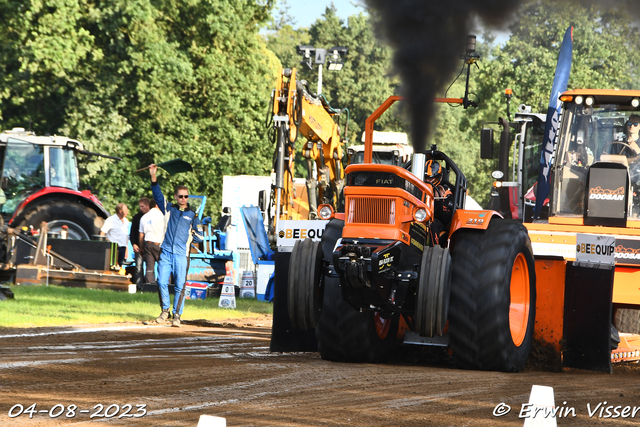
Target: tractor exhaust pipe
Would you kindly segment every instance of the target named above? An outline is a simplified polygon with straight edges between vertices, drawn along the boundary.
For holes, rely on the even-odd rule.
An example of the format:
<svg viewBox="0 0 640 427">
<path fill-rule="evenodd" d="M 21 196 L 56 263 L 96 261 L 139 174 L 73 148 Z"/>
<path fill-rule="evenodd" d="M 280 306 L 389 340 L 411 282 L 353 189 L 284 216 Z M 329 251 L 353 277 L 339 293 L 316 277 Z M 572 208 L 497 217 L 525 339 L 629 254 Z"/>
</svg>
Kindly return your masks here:
<svg viewBox="0 0 640 427">
<path fill-rule="evenodd" d="M 426 156 L 424 153 L 414 153 L 412 161 L 412 168 L 411 172 L 418 178 L 422 181 L 424 179 Z"/>
</svg>

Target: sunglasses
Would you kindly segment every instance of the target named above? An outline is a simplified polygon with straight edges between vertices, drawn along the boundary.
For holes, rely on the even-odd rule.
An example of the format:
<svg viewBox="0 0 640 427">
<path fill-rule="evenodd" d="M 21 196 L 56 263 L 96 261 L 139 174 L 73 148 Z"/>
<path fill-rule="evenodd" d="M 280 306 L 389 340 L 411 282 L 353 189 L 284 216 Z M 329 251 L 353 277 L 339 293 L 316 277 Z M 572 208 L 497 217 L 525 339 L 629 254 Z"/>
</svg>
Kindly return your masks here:
<svg viewBox="0 0 640 427">
<path fill-rule="evenodd" d="M 640 125 L 640 122 L 627 122 L 627 126 L 636 126 Z"/>
<path fill-rule="evenodd" d="M 189 195 L 177 195 L 176 197 L 181 199 L 184 198 L 186 199 L 189 198 Z"/>
</svg>

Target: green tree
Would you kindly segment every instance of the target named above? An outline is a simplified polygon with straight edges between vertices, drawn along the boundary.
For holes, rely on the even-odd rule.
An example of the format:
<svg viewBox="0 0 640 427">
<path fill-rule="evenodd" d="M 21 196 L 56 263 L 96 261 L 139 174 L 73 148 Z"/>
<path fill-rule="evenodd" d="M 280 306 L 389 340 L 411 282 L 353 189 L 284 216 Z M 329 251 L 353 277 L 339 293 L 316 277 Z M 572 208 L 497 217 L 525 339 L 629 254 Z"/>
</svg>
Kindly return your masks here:
<svg viewBox="0 0 640 427">
<path fill-rule="evenodd" d="M 506 117 L 505 88 L 512 88 L 514 95 L 511 104 L 511 115 L 517 105 L 522 103 L 533 106 L 533 111 L 546 112 L 560 47 L 566 29 L 573 24 L 573 57 L 569 88 L 631 88 L 638 80 L 637 70 L 639 59 L 629 52 L 635 52 L 640 44 L 640 38 L 627 12 L 619 9 L 606 9 L 595 5 L 588 7 L 572 2 L 556 2 L 552 0 L 529 0 L 518 10 L 514 23 L 510 26 L 511 36 L 504 45 L 481 45 L 483 56 L 480 62 L 480 69 L 473 73 L 474 88 L 480 100 L 480 108 L 461 117 L 460 125 L 461 129 L 471 129 L 472 144 L 468 146 L 471 162 L 463 161 L 464 168 L 470 183 L 471 193 L 484 203 L 489 195 L 488 186 L 490 171 L 497 166 L 495 161 L 479 160 L 479 136 L 482 123 L 488 121 L 496 121 L 499 116 Z"/>
<path fill-rule="evenodd" d="M 495 117 L 498 113 L 505 114 L 505 105 L 503 95 L 505 88 L 510 87 L 514 92 L 514 102 L 527 104 L 546 112 L 560 47 L 566 29 L 573 24 L 573 57 L 569 88 L 631 88 L 638 78 L 637 70 L 640 60 L 637 56 L 629 53 L 635 52 L 640 44 L 640 38 L 627 12 L 619 9 L 603 9 L 596 6 L 587 7 L 567 2 L 555 2 L 551 0 L 533 0 L 526 3 L 518 12 L 514 24 L 510 27 L 512 35 L 504 46 L 493 47 L 490 61 L 484 63 L 476 78 L 480 82 L 478 93 L 486 106 L 485 111 Z"/>
<path fill-rule="evenodd" d="M 87 165 L 83 183 L 92 185 L 104 199 L 105 206 L 112 210 L 116 202 L 125 201 L 133 205 L 138 197 L 149 194 L 148 175 L 132 172 L 151 163 L 181 157 L 192 164 L 196 172 L 163 179 L 165 192 L 170 193 L 174 184 L 186 183 L 194 194 L 208 195 L 216 211 L 220 207 L 222 175 L 261 174 L 268 172 L 271 154 L 261 139 L 268 94 L 278 68 L 277 60 L 258 32 L 268 20 L 274 0 L 234 0 L 181 2 L 138 0 L 131 1 L 115 0 L 92 2 L 81 0 L 50 0 L 28 4 L 6 0 L 0 2 L 0 10 L 7 19 L 0 43 L 0 109 L 5 129 L 31 120 L 33 129 L 39 132 L 62 133 L 85 141 L 88 150 L 124 157 L 120 163 L 102 160 Z"/>
<path fill-rule="evenodd" d="M 289 5 L 284 1 L 280 8 L 277 16 L 273 18 L 273 22 L 269 24 L 265 37 L 268 49 L 273 52 L 280 62 L 280 68 L 300 68 L 300 57 L 295 46 L 309 44 L 309 34 L 307 28 L 300 28 L 294 29 L 295 19 L 288 14 Z"/>
<path fill-rule="evenodd" d="M 314 64 L 312 69 L 300 64 L 301 57 L 295 47 L 300 44 L 306 44 L 319 48 L 329 49 L 335 46 L 346 46 L 349 52 L 341 57 L 344 65 L 341 71 L 329 71 L 325 63 L 323 70 L 322 95 L 328 100 L 332 107 L 343 111 L 339 119 L 341 126 L 342 137 L 346 137 L 351 145 L 361 144 L 361 136 L 364 129 L 366 118 L 389 96 L 395 94 L 399 80 L 390 76 L 392 54 L 390 48 L 381 43 L 374 35 L 369 16 L 363 13 L 348 17 L 346 22 L 338 18 L 334 5 L 326 8 L 325 13 L 311 25 L 309 29 L 303 28 L 295 30 L 286 25 L 268 38 L 268 44 L 285 67 L 297 67 L 299 78 L 308 81 L 308 90 L 314 94 L 317 90 L 318 66 Z M 391 111 L 381 117 L 376 123 L 376 130 L 395 131 L 405 131 L 405 126 L 400 117 L 398 109 L 394 107 Z M 306 168 L 299 154 L 296 159 L 296 175 L 302 177 L 306 177 Z M 301 136 L 297 143 L 302 144 Z M 348 129 L 345 127 L 348 119 Z"/>
<path fill-rule="evenodd" d="M 346 23 L 337 17 L 335 8 L 328 6 L 322 19 L 318 19 L 310 28 L 310 44 L 316 47 L 329 49 L 334 46 L 346 46 L 350 51 L 342 58 L 344 65 L 341 71 L 334 72 L 323 70 L 322 93 L 335 108 L 345 108 L 349 110 L 349 121 L 348 138 L 351 144 L 360 144 L 362 134 L 364 130 L 366 118 L 390 96 L 396 94 L 399 82 L 391 73 L 392 50 L 375 37 L 372 27 L 373 23 L 368 14 L 361 13 L 349 16 Z M 405 131 L 406 126 L 396 108 L 393 109 L 376 121 L 376 129 L 388 131 Z M 317 66 L 312 70 L 306 70 L 301 74 L 310 81 L 316 82 L 318 77 Z"/>
</svg>

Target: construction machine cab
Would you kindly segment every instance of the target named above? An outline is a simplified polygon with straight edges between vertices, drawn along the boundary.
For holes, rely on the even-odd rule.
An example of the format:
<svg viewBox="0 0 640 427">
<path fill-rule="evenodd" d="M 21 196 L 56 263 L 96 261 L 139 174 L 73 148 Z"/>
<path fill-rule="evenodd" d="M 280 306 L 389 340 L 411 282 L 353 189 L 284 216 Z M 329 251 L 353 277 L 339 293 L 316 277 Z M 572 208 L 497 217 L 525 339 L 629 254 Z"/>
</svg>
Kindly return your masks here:
<svg viewBox="0 0 640 427">
<path fill-rule="evenodd" d="M 562 126 L 559 130 L 558 145 L 552 169 L 553 175 L 552 201 L 550 216 L 558 218 L 585 218 L 585 224 L 590 223 L 589 217 L 593 215 L 594 206 L 603 203 L 602 212 L 608 211 L 607 216 L 618 219 L 613 221 L 624 227 L 627 219 L 640 219 L 640 198 L 633 195 L 640 186 L 640 158 L 626 141 L 625 128 L 630 116 L 638 114 L 638 100 L 631 91 L 582 91 L 567 91 L 561 98 L 564 102 Z M 613 225 L 603 217 L 603 220 L 592 225 Z M 613 205 L 616 201 L 619 206 L 612 210 Z"/>
</svg>

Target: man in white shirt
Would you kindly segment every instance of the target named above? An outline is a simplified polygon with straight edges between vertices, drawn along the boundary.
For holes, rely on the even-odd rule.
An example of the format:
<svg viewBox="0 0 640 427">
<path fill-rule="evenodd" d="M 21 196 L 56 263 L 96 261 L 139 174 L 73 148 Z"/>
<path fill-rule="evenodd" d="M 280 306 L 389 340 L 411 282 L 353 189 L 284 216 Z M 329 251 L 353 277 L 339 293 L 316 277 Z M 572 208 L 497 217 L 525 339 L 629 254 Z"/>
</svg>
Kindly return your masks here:
<svg viewBox="0 0 640 427">
<path fill-rule="evenodd" d="M 139 241 L 141 245 L 140 249 L 144 259 L 146 267 L 146 273 L 145 275 L 146 283 L 155 283 L 155 265 L 159 260 L 161 251 L 160 247 L 163 241 L 165 229 L 165 221 L 164 216 L 156 204 L 154 200 L 150 200 L 150 205 L 151 209 L 140 220 L 139 236 Z"/>
<path fill-rule="evenodd" d="M 129 222 L 126 217 L 129 211 L 125 203 L 118 203 L 116 206 L 116 213 L 106 219 L 99 235 L 106 236 L 110 242 L 117 243 L 118 247 L 118 256 L 117 265 L 122 266 L 126 257 L 128 241 L 129 241 Z"/>
</svg>

